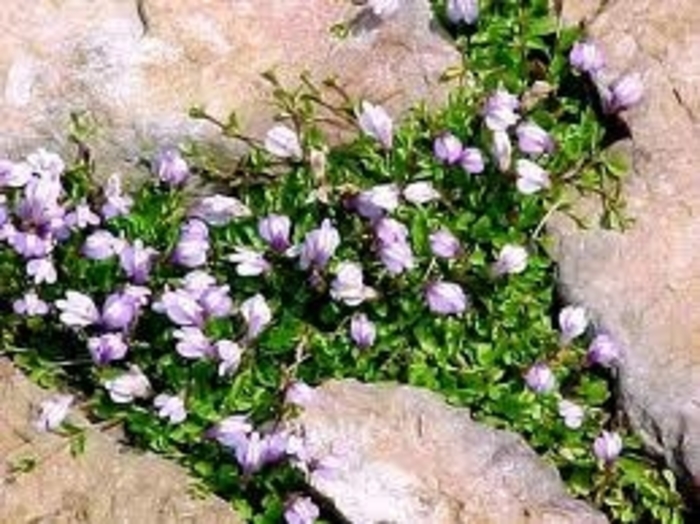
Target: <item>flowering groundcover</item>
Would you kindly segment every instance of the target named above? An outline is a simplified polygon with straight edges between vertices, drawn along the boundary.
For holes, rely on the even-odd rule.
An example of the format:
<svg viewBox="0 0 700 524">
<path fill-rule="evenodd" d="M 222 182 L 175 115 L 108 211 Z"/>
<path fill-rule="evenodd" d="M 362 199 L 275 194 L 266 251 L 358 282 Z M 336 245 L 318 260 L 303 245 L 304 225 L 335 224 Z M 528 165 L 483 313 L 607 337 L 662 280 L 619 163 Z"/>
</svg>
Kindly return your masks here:
<svg viewBox="0 0 700 524">
<path fill-rule="evenodd" d="M 224 124 L 197 108 L 192 115 L 217 123 L 228 138 L 245 140 L 251 151 L 232 167 L 194 143 L 165 148 L 149 159 L 147 181 L 128 191 L 115 173 L 100 188 L 93 183 L 94 164 L 86 153 L 90 138 L 75 131 L 81 154 L 69 162 L 46 149 L 0 163 L 0 250 L 3 350 L 40 383 L 69 387 L 72 395 L 58 395 L 40 406 L 37 429 L 81 434 L 65 420 L 70 407 L 78 402 L 97 420 L 123 422 L 132 442 L 170 456 L 190 467 L 203 486 L 231 500 L 239 512 L 253 521 L 302 523 L 334 518 L 306 492 L 305 479 L 342 468 L 342 456 L 310 456 L 302 435 L 291 434 L 283 423 L 315 395 L 311 386 L 330 378 L 353 377 L 366 381 L 394 380 L 439 391 L 451 403 L 469 407 L 478 420 L 522 433 L 539 453 L 558 466 L 572 493 L 597 505 L 616 522 L 680 522 L 682 506 L 672 476 L 644 454 L 617 411 L 609 382 L 625 352 L 609 334 L 597 332 L 588 312 L 578 304 L 557 306 L 553 265 L 544 226 L 554 210 L 564 212 L 580 193 L 599 196 L 606 224 L 621 227 L 620 161 L 604 151 L 619 113 L 637 104 L 642 96 L 641 78 L 630 73 L 607 85 L 600 79 L 606 63 L 599 49 L 575 30 L 561 28 L 548 12 L 547 2 L 475 2 L 452 0 L 435 6 L 463 52 L 464 65 L 447 73 L 453 87 L 448 104 L 439 110 L 416 109 L 401 122 L 394 122 L 380 101 L 352 100 L 333 81 L 318 89 L 306 80 L 296 91 L 284 90 L 270 74 L 281 118 L 261 142 L 242 135 L 233 116 Z M 347 144 L 328 146 L 324 130 L 337 125 L 355 135 Z M 377 17 L 390 17 L 401 2 L 370 2 Z M 202 197 L 202 184 L 219 188 Z"/>
</svg>

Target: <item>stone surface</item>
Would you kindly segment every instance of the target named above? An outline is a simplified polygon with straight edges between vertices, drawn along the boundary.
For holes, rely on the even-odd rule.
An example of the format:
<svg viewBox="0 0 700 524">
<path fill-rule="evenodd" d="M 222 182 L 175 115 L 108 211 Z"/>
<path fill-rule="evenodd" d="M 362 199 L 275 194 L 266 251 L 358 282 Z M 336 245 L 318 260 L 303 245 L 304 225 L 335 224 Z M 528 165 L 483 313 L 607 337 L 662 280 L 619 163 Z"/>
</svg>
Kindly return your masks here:
<svg viewBox="0 0 700 524">
<path fill-rule="evenodd" d="M 694 483 L 696 496 L 700 493 L 700 106 L 700 4 L 695 0 L 620 0 L 609 2 L 592 24 L 591 33 L 607 54 L 611 72 L 640 71 L 647 89 L 644 104 L 624 115 L 632 134 L 632 174 L 625 190 L 631 215 L 637 222 L 626 234 L 607 231 L 579 231 L 562 221 L 554 227 L 560 238 L 559 259 L 563 289 L 570 300 L 585 304 L 594 312 L 600 327 L 613 333 L 624 344 L 625 354 L 619 377 L 624 406 L 651 449 L 663 453 L 669 464 Z"/>
<path fill-rule="evenodd" d="M 317 390 L 318 397 L 304 411 L 297 424 L 304 433 L 314 456 L 339 455 L 344 466 L 332 474 L 312 475 L 312 484 L 320 493 L 332 500 L 339 512 L 352 523 L 435 524 L 474 523 L 565 523 L 578 524 L 607 522 L 603 516 L 567 494 L 555 469 L 545 464 L 519 436 L 485 427 L 472 421 L 466 410 L 449 407 L 436 394 L 406 386 L 364 385 L 354 381 L 328 382 Z"/>
<path fill-rule="evenodd" d="M 224 501 L 211 497 L 197 500 L 191 492 L 192 481 L 175 464 L 149 454 L 139 455 L 122 449 L 115 440 L 94 428 L 88 429 L 85 453 L 72 458 L 67 438 L 51 434 L 41 434 L 32 428 L 33 408 L 50 394 L 30 383 L 5 360 L 0 359 L 0 524 L 50 523 L 55 524 L 89 523 L 94 524 L 117 524 L 138 523 L 169 524 L 173 523 L 230 524 L 241 522 Z M 24 460 L 35 460 L 34 468 L 25 473 L 14 470 Z"/>
<path fill-rule="evenodd" d="M 67 132 L 70 111 L 90 110 L 100 127 L 100 156 L 129 163 L 145 149 L 163 142 L 176 142 L 188 135 L 208 140 L 218 136 L 213 125 L 190 120 L 186 113 L 193 105 L 204 105 L 210 113 L 225 119 L 230 110 L 237 110 L 243 130 L 259 136 L 271 123 L 270 86 L 259 75 L 273 69 L 287 85 L 297 85 L 300 72 L 308 70 L 317 81 L 336 75 L 352 95 L 386 103 L 395 114 L 420 99 L 437 100 L 446 93 L 437 80 L 446 68 L 460 61 L 455 49 L 431 28 L 431 15 L 428 0 L 406 0 L 402 11 L 382 24 L 365 15 L 369 12 L 347 0 L 37 0 L 4 0 L 0 18 L 0 151 L 15 151 L 50 139 L 61 144 Z M 332 35 L 331 27 L 347 20 L 357 20 L 349 37 L 342 39 Z"/>
</svg>

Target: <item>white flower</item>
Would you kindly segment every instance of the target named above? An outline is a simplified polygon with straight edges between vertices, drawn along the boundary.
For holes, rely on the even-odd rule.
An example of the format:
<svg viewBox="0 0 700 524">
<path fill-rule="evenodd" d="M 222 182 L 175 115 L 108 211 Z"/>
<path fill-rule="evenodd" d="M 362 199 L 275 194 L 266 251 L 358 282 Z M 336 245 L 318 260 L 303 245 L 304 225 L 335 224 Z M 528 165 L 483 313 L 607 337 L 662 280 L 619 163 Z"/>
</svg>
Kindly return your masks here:
<svg viewBox="0 0 700 524">
<path fill-rule="evenodd" d="M 567 306 L 560 311 L 559 318 L 559 325 L 562 343 L 567 344 L 585 332 L 588 325 L 588 320 L 586 311 L 583 307 L 573 306 Z"/>
<path fill-rule="evenodd" d="M 235 253 L 227 256 L 226 259 L 230 262 L 236 264 L 236 273 L 240 276 L 258 276 L 268 271 L 271 267 L 269 262 L 264 258 L 263 254 L 257 252 L 251 249 L 243 247 L 237 247 Z"/>
<path fill-rule="evenodd" d="M 228 224 L 232 219 L 239 218 L 248 217 L 252 215 L 251 210 L 239 200 L 233 197 L 221 195 L 217 194 L 203 198 L 194 209 L 190 212 L 190 216 L 198 218 L 206 222 L 211 225 L 219 226 Z"/>
<path fill-rule="evenodd" d="M 139 398 L 147 398 L 151 393 L 151 386 L 149 380 L 143 373 L 138 366 L 132 365 L 128 372 L 122 374 L 111 380 L 106 381 L 104 385 L 108 392 L 113 402 L 121 404 L 129 403 Z"/>
<path fill-rule="evenodd" d="M 341 301 L 350 306 L 357 306 L 365 300 L 376 296 L 376 292 L 370 287 L 364 285 L 363 280 L 362 268 L 359 264 L 351 262 L 341 262 L 336 273 L 336 278 L 334 279 L 330 293 L 332 298 L 335 300 Z"/>
<path fill-rule="evenodd" d="M 393 121 L 386 111 L 381 106 L 375 105 L 367 101 L 362 101 L 358 118 L 359 126 L 364 133 L 380 142 L 385 149 L 391 149 L 393 142 Z"/>
<path fill-rule="evenodd" d="M 61 311 L 60 318 L 61 322 L 70 327 L 85 327 L 97 323 L 100 318 L 100 314 L 92 299 L 88 296 L 79 292 L 73 291 L 66 291 L 66 299 L 61 299 L 56 302 L 57 308 Z"/>
<path fill-rule="evenodd" d="M 412 183 L 405 187 L 403 193 L 404 198 L 409 202 L 415 204 L 424 204 L 440 198 L 440 194 L 434 187 L 432 183 L 427 181 L 421 181 L 419 182 Z"/>
<path fill-rule="evenodd" d="M 59 394 L 42 401 L 39 407 L 39 414 L 34 423 L 34 425 L 38 431 L 53 431 L 60 427 L 66 417 L 75 397 L 71 395 L 61 395 Z"/>
<path fill-rule="evenodd" d="M 550 187 L 550 181 L 548 173 L 538 165 L 531 161 L 526 159 L 518 159 L 516 166 L 517 180 L 516 185 L 518 190 L 522 193 L 527 195 L 535 193 L 543 189 Z"/>
<path fill-rule="evenodd" d="M 528 255 L 527 250 L 521 246 L 507 244 L 500 250 L 497 261 L 492 266 L 493 273 L 497 276 L 508 274 L 517 274 L 522 272 L 527 268 Z"/>
<path fill-rule="evenodd" d="M 240 312 L 244 319 L 248 328 L 247 338 L 252 339 L 259 335 L 272 320 L 272 313 L 264 297 L 260 293 L 244 301 L 240 307 Z"/>
<path fill-rule="evenodd" d="M 158 410 L 158 416 L 163 419 L 167 419 L 172 424 L 177 424 L 182 422 L 187 418 L 187 413 L 182 398 L 165 394 L 160 394 L 154 398 L 154 405 Z"/>
<path fill-rule="evenodd" d="M 558 412 L 563 419 L 566 426 L 571 429 L 577 429 L 581 427 L 585 414 L 583 408 L 577 404 L 565 399 L 559 400 L 558 408 Z"/>
<path fill-rule="evenodd" d="M 265 138 L 264 145 L 266 150 L 273 155 L 282 158 L 292 158 L 299 159 L 303 157 L 303 153 L 297 133 L 288 127 L 283 125 L 277 125 L 268 131 Z"/>
<path fill-rule="evenodd" d="M 512 158 L 512 145 L 508 133 L 504 131 L 496 131 L 493 135 L 493 141 L 491 151 L 493 157 L 500 172 L 505 172 L 510 169 Z"/>
</svg>

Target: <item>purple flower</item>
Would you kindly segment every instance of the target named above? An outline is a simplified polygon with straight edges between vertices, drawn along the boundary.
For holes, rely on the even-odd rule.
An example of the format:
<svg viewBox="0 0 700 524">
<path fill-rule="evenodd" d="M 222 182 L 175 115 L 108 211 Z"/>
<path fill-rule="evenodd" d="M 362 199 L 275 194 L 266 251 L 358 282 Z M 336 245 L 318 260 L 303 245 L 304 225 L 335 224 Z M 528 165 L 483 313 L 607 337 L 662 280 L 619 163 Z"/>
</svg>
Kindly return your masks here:
<svg viewBox="0 0 700 524">
<path fill-rule="evenodd" d="M 122 293 L 114 293 L 107 297 L 102 309 L 102 315 L 101 320 L 104 327 L 110 330 L 126 330 L 135 319 L 138 309 L 137 303 L 132 297 Z"/>
<path fill-rule="evenodd" d="M 427 286 L 425 294 L 429 309 L 434 313 L 442 315 L 458 315 L 464 312 L 468 306 L 468 299 L 463 290 L 458 284 L 442 281 L 438 281 L 432 283 Z"/>
<path fill-rule="evenodd" d="M 350 334 L 353 341 L 360 349 L 366 349 L 370 347 L 374 344 L 376 337 L 376 326 L 368 318 L 364 313 L 356 313 L 351 317 Z"/>
<path fill-rule="evenodd" d="M 448 19 L 453 23 L 463 22 L 469 25 L 473 24 L 478 20 L 479 14 L 479 7 L 478 0 L 448 0 L 447 3 L 446 10 Z"/>
<path fill-rule="evenodd" d="M 322 269 L 326 266 L 340 244 L 340 235 L 328 219 L 324 219 L 320 228 L 311 231 L 307 234 L 301 247 L 300 260 L 300 265 L 301 269 L 307 269 L 311 267 L 318 269 Z"/>
<path fill-rule="evenodd" d="M 362 216 L 369 219 L 375 219 L 384 216 L 385 212 L 392 212 L 398 207 L 400 191 L 396 184 L 381 184 L 373 187 L 358 194 L 353 201 L 353 205 L 356 211 Z"/>
<path fill-rule="evenodd" d="M 35 258 L 43 258 L 50 254 L 54 246 L 53 240 L 50 236 L 46 237 L 42 237 L 32 232 L 22 232 L 18 231 L 8 238 L 8 242 L 15 252 L 26 259 Z"/>
<path fill-rule="evenodd" d="M 32 171 L 30 165 L 24 162 L 18 163 L 3 159 L 4 160 L 0 160 L 0 187 L 20 188 L 26 185 L 32 176 Z"/>
<path fill-rule="evenodd" d="M 493 133 L 493 140 L 491 149 L 491 153 L 494 160 L 499 171 L 504 172 L 508 171 L 510 169 L 512 161 L 512 145 L 508 133 L 503 131 L 498 131 Z"/>
<path fill-rule="evenodd" d="M 521 152 L 534 156 L 538 156 L 544 153 L 552 154 L 554 147 L 554 142 L 550 135 L 543 129 L 535 123 L 528 121 L 520 124 L 516 129 L 516 134 L 518 138 L 518 146 Z"/>
<path fill-rule="evenodd" d="M 591 365 L 599 365 L 607 368 L 611 368 L 618 364 L 621 358 L 621 351 L 619 345 L 610 335 L 604 334 L 598 334 L 593 340 L 588 348 L 587 357 L 587 362 Z"/>
<path fill-rule="evenodd" d="M 154 259 L 158 252 L 154 249 L 144 245 L 140 239 L 136 239 L 131 245 L 125 243 L 119 254 L 120 266 L 131 280 L 138 284 L 143 284 L 148 280 Z"/>
<path fill-rule="evenodd" d="M 233 197 L 221 195 L 218 194 L 202 198 L 198 204 L 190 211 L 190 216 L 201 220 L 212 226 L 222 226 L 228 224 L 232 219 L 248 217 L 252 215 L 251 210 L 239 200 Z"/>
<path fill-rule="evenodd" d="M 226 259 L 230 262 L 236 264 L 236 273 L 240 276 L 258 276 L 269 271 L 271 267 L 270 263 L 265 259 L 263 254 L 248 248 L 242 247 L 237 247 L 236 252 L 227 256 Z"/>
<path fill-rule="evenodd" d="M 57 394 L 45 400 L 40 403 L 38 416 L 34 423 L 34 427 L 39 431 L 45 432 L 50 431 L 54 431 L 60 427 L 67 416 L 74 399 L 73 395 L 67 395 Z"/>
<path fill-rule="evenodd" d="M 291 220 L 287 216 L 272 214 L 258 221 L 258 233 L 262 239 L 266 241 L 273 250 L 279 252 L 283 252 L 291 246 L 290 236 L 291 228 Z"/>
<path fill-rule="evenodd" d="M 194 327 L 186 326 L 174 331 L 173 336 L 178 341 L 176 345 L 176 350 L 179 355 L 188 359 L 200 359 L 212 356 L 213 348 L 210 341 L 200 328 Z"/>
<path fill-rule="evenodd" d="M 502 88 L 500 88 L 490 96 L 485 104 L 484 111 L 485 124 L 491 130 L 495 132 L 503 132 L 517 123 L 519 116 L 516 112 L 519 107 L 519 103 L 517 97 Z"/>
<path fill-rule="evenodd" d="M 607 89 L 602 90 L 603 105 L 606 112 L 611 114 L 626 110 L 638 104 L 641 100 L 643 96 L 644 90 L 640 74 L 629 74 L 618 79 Z"/>
<path fill-rule="evenodd" d="M 66 216 L 66 225 L 72 229 L 84 229 L 90 226 L 95 226 L 99 225 L 101 220 L 99 216 L 92 211 L 89 205 L 84 202 L 77 205 L 75 209 Z"/>
<path fill-rule="evenodd" d="M 151 385 L 148 379 L 143 373 L 138 366 L 132 365 L 128 371 L 110 380 L 107 380 L 104 384 L 112 401 L 116 403 L 123 404 L 130 403 L 137 399 L 146 398 L 151 395 Z"/>
<path fill-rule="evenodd" d="M 246 416 L 240 415 L 235 415 L 223 419 L 207 432 L 207 436 L 216 440 L 222 445 L 229 448 L 237 448 L 241 442 L 247 439 L 247 435 L 252 432 L 253 427 Z"/>
<path fill-rule="evenodd" d="M 585 414 L 583 408 L 577 404 L 568 400 L 563 399 L 558 402 L 558 410 L 559 414 L 563 419 L 566 426 L 571 429 L 577 429 L 581 427 Z"/>
<path fill-rule="evenodd" d="M 249 340 L 256 338 L 272 320 L 272 313 L 264 297 L 259 293 L 241 303 L 240 312 L 244 319 L 247 326 L 247 333 L 246 338 Z"/>
<path fill-rule="evenodd" d="M 207 254 L 210 248 L 208 228 L 203 221 L 197 219 L 193 219 L 183 226 L 179 240 L 174 250 L 172 257 L 173 261 L 178 264 L 190 268 L 199 267 L 206 264 L 207 260 Z"/>
<path fill-rule="evenodd" d="M 204 309 L 192 295 L 187 291 L 178 289 L 174 291 L 166 291 L 162 296 L 160 300 L 153 305 L 154 310 L 161 313 L 165 313 L 172 322 L 179 326 L 202 326 L 204 319 Z"/>
<path fill-rule="evenodd" d="M 29 291 L 23 295 L 25 296 L 13 302 L 13 310 L 17 315 L 32 316 L 42 316 L 47 314 L 49 310 L 49 305 L 40 298 L 35 291 Z"/>
<path fill-rule="evenodd" d="M 270 441 L 266 438 L 262 437 L 256 430 L 247 435 L 243 435 L 235 444 L 235 457 L 245 474 L 255 473 L 264 467 L 268 461 L 268 457 Z"/>
<path fill-rule="evenodd" d="M 211 275 L 205 271 L 201 270 L 195 270 L 188 273 L 183 280 L 183 289 L 192 296 L 195 300 L 199 300 L 205 292 L 216 285 L 216 279 Z"/>
<path fill-rule="evenodd" d="M 527 159 L 519 159 L 516 164 L 517 179 L 516 184 L 517 188 L 522 194 L 529 195 L 550 187 L 550 182 L 549 175 L 543 168 Z"/>
<path fill-rule="evenodd" d="M 219 376 L 224 376 L 229 375 L 237 370 L 241 360 L 243 352 L 242 348 L 235 342 L 228 340 L 219 340 L 214 345 L 214 353 L 219 362 L 218 372 Z"/>
<path fill-rule="evenodd" d="M 567 344 L 584 333 L 588 325 L 588 319 L 586 311 L 583 307 L 573 306 L 567 306 L 560 311 L 558 319 L 559 321 L 560 336 L 562 344 Z"/>
<path fill-rule="evenodd" d="M 404 188 L 403 193 L 404 198 L 410 203 L 420 205 L 436 200 L 440 198 L 440 193 L 436 190 L 431 182 L 421 181 L 410 184 Z"/>
<path fill-rule="evenodd" d="M 148 305 L 151 294 L 151 290 L 145 286 L 141 286 L 137 285 L 127 284 L 123 290 L 123 294 L 127 297 L 131 298 L 136 306 L 137 310 Z"/>
<path fill-rule="evenodd" d="M 230 315 L 233 309 L 233 302 L 229 294 L 230 290 L 229 286 L 225 285 L 223 286 L 212 286 L 204 291 L 201 295 L 198 300 L 203 309 L 206 316 L 212 318 L 224 318 Z"/>
<path fill-rule="evenodd" d="M 595 44 L 589 41 L 581 41 L 574 44 L 569 55 L 569 61 L 572 67 L 582 73 L 588 73 L 594 76 L 604 67 L 605 63 L 603 54 Z"/>
<path fill-rule="evenodd" d="M 189 166 L 177 149 L 170 148 L 162 151 L 156 156 L 154 163 L 154 172 L 162 182 L 170 186 L 176 186 L 180 185 L 186 181 L 190 174 Z"/>
<path fill-rule="evenodd" d="M 499 276 L 507 274 L 516 274 L 521 273 L 527 268 L 528 256 L 527 250 L 521 246 L 506 244 L 501 249 L 496 261 L 492 266 L 492 272 L 495 276 Z"/>
<path fill-rule="evenodd" d="M 320 515 L 320 510 L 309 497 L 294 496 L 285 506 L 284 516 L 286 524 L 312 524 L 317 521 Z"/>
<path fill-rule="evenodd" d="M 153 404 L 158 411 L 158 418 L 165 419 L 172 424 L 178 424 L 182 422 L 187 418 L 187 414 L 183 399 L 178 396 L 173 396 L 165 394 L 160 394 L 155 397 Z"/>
<path fill-rule="evenodd" d="M 554 375 L 550 368 L 545 363 L 537 363 L 528 370 L 525 376 L 525 381 L 528 387 L 537 393 L 547 393 L 553 390 L 556 386 L 556 380 Z"/>
<path fill-rule="evenodd" d="M 120 360 L 124 358 L 128 351 L 128 347 L 121 333 L 109 333 L 96 337 L 92 337 L 88 339 L 88 349 L 96 365 L 104 365 L 116 360 Z"/>
<path fill-rule="evenodd" d="M 277 125 L 267 132 L 264 142 L 265 149 L 271 154 L 280 158 L 285 158 L 302 159 L 303 153 L 299 137 L 295 131 L 284 125 Z"/>
<path fill-rule="evenodd" d="M 56 306 L 61 312 L 60 317 L 60 321 L 64 324 L 70 327 L 85 327 L 96 324 L 100 321 L 100 314 L 96 306 L 90 297 L 84 294 L 74 291 L 66 291 L 66 298 L 56 301 Z"/>
<path fill-rule="evenodd" d="M 449 260 L 458 257 L 462 251 L 462 247 L 459 240 L 448 230 L 443 228 L 429 235 L 429 240 L 432 253 L 437 257 Z"/>
<path fill-rule="evenodd" d="M 34 282 L 37 286 L 42 283 L 53 284 L 57 281 L 57 274 L 55 266 L 52 259 L 48 258 L 39 258 L 28 261 L 26 268 L 27 275 L 33 277 Z"/>
<path fill-rule="evenodd" d="M 380 106 L 374 105 L 367 101 L 362 101 L 358 117 L 358 122 L 361 129 L 365 134 L 375 139 L 386 149 L 391 149 L 393 144 L 393 121 L 386 111 Z"/>
<path fill-rule="evenodd" d="M 289 385 L 285 393 L 285 403 L 301 407 L 305 407 L 313 403 L 317 396 L 316 390 L 302 381 L 296 381 Z"/>
<path fill-rule="evenodd" d="M 457 137 L 450 133 L 445 133 L 435 138 L 433 145 L 433 151 L 436 158 L 440 161 L 447 164 L 454 164 L 461 160 L 463 152 L 463 147 L 461 141 Z"/>
<path fill-rule="evenodd" d="M 362 303 L 365 299 L 370 299 L 376 296 L 376 292 L 372 288 L 365 285 L 363 281 L 363 275 L 361 265 L 351 262 L 341 262 L 336 272 L 336 277 L 332 283 L 330 292 L 332 299 L 343 302 L 349 306 L 356 306 Z"/>
<path fill-rule="evenodd" d="M 117 254 L 125 246 L 124 241 L 116 238 L 111 232 L 104 230 L 97 230 L 88 236 L 85 241 L 82 248 L 82 254 L 92 260 L 105 260 Z"/>
<path fill-rule="evenodd" d="M 613 463 L 619 456 L 622 450 L 623 444 L 620 435 L 616 432 L 601 431 L 603 432 L 595 439 L 593 446 L 594 453 L 597 459 L 602 461 L 609 465 Z"/>
<path fill-rule="evenodd" d="M 414 260 L 412 250 L 408 240 L 408 231 L 405 225 L 391 218 L 383 218 L 375 224 L 375 234 L 379 256 L 388 271 L 393 274 L 399 274 L 414 267 Z"/>
<path fill-rule="evenodd" d="M 105 202 L 101 209 L 101 214 L 106 221 L 116 217 L 128 214 L 133 204 L 133 199 L 127 195 L 122 194 L 121 179 L 119 173 L 114 173 L 108 178 L 106 187 L 104 188 Z"/>
<path fill-rule="evenodd" d="M 462 168 L 467 174 L 478 174 L 484 172 L 484 160 L 482 152 L 476 148 L 465 148 L 463 151 L 459 161 Z"/>
</svg>

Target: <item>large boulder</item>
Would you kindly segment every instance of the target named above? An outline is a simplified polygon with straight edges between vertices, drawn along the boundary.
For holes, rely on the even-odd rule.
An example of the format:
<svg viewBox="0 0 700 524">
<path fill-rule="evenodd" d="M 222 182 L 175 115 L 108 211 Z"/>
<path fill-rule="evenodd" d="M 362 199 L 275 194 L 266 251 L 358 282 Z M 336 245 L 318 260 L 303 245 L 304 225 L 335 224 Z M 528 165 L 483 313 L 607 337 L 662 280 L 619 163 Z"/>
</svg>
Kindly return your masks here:
<svg viewBox="0 0 700 524">
<path fill-rule="evenodd" d="M 518 435 L 483 426 L 471 420 L 468 410 L 450 407 L 436 394 L 406 386 L 366 385 L 353 381 L 328 382 L 316 390 L 316 396 L 306 407 L 296 423 L 297 430 L 304 434 L 313 457 L 336 456 L 338 466 L 329 472 L 311 476 L 313 487 L 332 502 L 343 517 L 352 523 L 433 524 L 482 523 L 486 524 L 553 523 L 590 524 L 608 522 L 604 516 L 568 495 L 555 469 L 541 460 Z"/>
<path fill-rule="evenodd" d="M 210 141 L 220 137 L 214 125 L 189 119 L 187 110 L 196 105 L 204 106 L 212 115 L 225 120 L 230 110 L 237 110 L 243 131 L 258 137 L 269 125 L 275 110 L 271 103 L 271 88 L 260 75 L 273 69 L 288 86 L 297 86 L 301 72 L 309 71 L 316 82 L 335 75 L 352 96 L 385 102 L 395 114 L 420 100 L 438 101 L 447 93 L 437 80 L 447 67 L 459 62 L 458 53 L 446 39 L 433 31 L 429 0 L 406 0 L 400 12 L 383 22 L 368 16 L 368 8 L 355 5 L 350 1 L 306 0 L 38 0 L 5 0 L 0 15 L 0 112 L 0 151 L 10 152 L 48 141 L 63 144 L 72 112 L 88 111 L 98 123 L 98 156 L 109 161 L 109 168 L 118 168 L 121 161 L 131 162 L 146 149 L 190 137 Z M 332 27 L 350 21 L 348 35 L 342 36 Z"/>
<path fill-rule="evenodd" d="M 193 524 L 235 524 L 242 521 L 224 501 L 211 496 L 197 496 L 191 479 L 173 463 L 150 454 L 139 454 L 123 449 L 114 439 L 84 420 L 76 419 L 86 430 L 85 451 L 74 457 L 70 453 L 70 441 L 66 437 L 36 432 L 31 423 L 35 416 L 35 407 L 50 394 L 31 383 L 5 360 L 0 358 L 0 524 L 47 523 L 121 524 L 143 522 L 158 524 L 188 523 Z"/>
<path fill-rule="evenodd" d="M 651 449 L 663 454 L 670 465 L 694 484 L 697 495 L 700 491 L 700 213 L 700 6 L 697 0 L 618 0 L 607 4 L 593 21 L 589 31 L 606 52 L 612 76 L 633 70 L 642 73 L 646 91 L 644 103 L 624 116 L 632 135 L 632 173 L 624 190 L 634 224 L 628 232 L 581 230 L 561 219 L 553 228 L 560 241 L 558 256 L 563 290 L 570 300 L 584 304 L 594 312 L 599 327 L 610 332 L 621 341 L 625 351 L 620 373 L 620 388 L 625 409 Z"/>
</svg>

